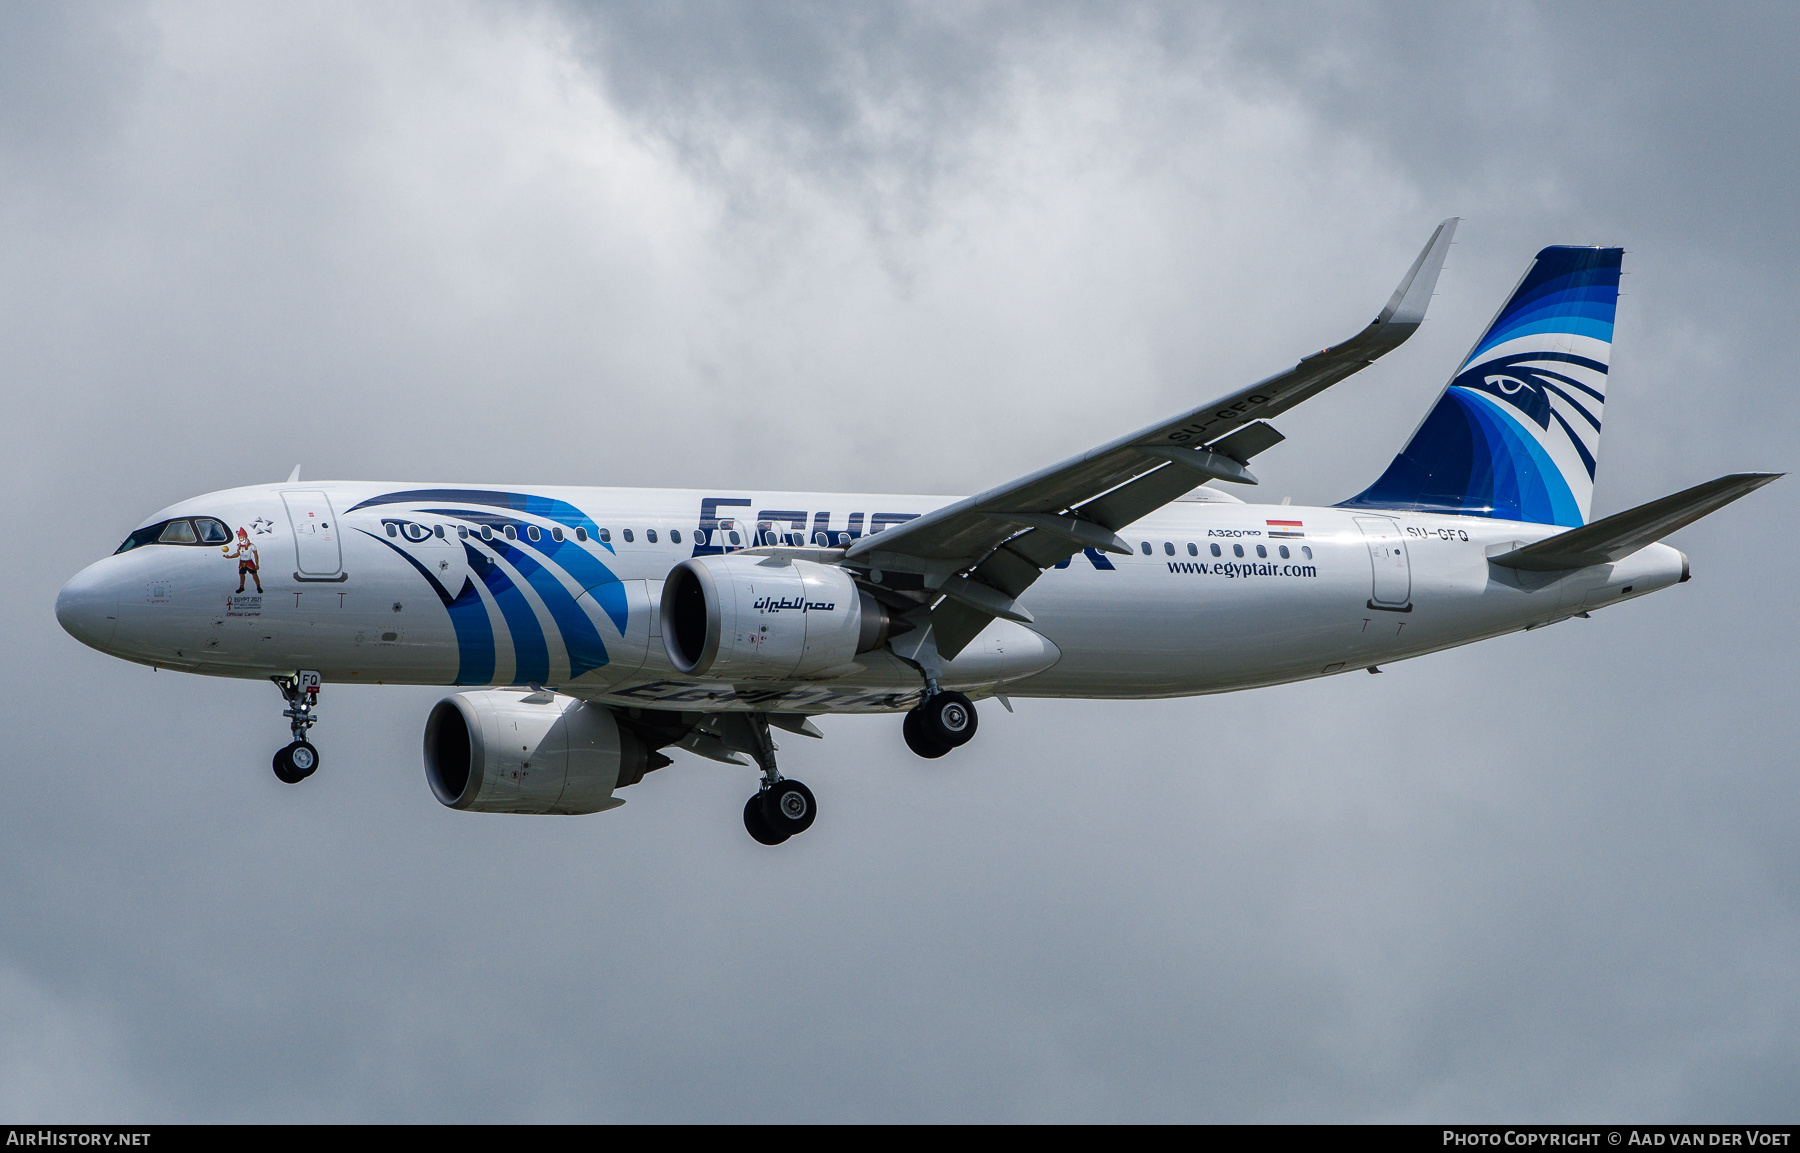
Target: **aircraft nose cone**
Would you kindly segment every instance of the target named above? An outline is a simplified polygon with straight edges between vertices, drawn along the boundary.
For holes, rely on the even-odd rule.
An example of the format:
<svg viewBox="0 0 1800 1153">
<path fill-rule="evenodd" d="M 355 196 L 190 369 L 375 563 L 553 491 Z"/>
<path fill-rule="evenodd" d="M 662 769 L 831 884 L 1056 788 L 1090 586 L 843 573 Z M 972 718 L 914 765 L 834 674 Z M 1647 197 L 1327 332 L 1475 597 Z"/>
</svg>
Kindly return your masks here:
<svg viewBox="0 0 1800 1153">
<path fill-rule="evenodd" d="M 104 651 L 117 629 L 118 599 L 116 591 L 101 571 L 103 564 L 95 564 L 80 572 L 61 589 L 56 602 L 56 615 L 59 623 L 74 638 L 91 647 Z"/>
</svg>

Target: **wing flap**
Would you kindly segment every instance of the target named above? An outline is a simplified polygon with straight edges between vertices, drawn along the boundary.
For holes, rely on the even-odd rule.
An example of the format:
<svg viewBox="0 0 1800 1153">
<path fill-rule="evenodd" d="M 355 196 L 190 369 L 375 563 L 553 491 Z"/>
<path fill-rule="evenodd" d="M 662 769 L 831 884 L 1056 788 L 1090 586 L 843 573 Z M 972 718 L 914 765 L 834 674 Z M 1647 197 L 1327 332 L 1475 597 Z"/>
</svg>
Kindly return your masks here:
<svg viewBox="0 0 1800 1153">
<path fill-rule="evenodd" d="M 1264 421 L 1257 421 L 1240 428 L 1210 445 L 1212 451 L 1245 465 L 1252 457 L 1286 439 L 1284 435 Z"/>
</svg>

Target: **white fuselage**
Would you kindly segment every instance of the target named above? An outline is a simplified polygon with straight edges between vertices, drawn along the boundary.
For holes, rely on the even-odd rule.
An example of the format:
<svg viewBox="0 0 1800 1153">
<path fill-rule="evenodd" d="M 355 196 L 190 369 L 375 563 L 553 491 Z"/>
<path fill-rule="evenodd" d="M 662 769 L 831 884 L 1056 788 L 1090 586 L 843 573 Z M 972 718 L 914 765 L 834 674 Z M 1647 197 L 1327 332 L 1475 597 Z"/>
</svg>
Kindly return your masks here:
<svg viewBox="0 0 1800 1153">
<path fill-rule="evenodd" d="M 259 678 L 310 668 L 330 682 L 448 685 L 545 685 L 585 699 L 645 707 L 847 712 L 904 710 L 918 699 L 920 673 L 885 649 L 862 655 L 854 668 L 814 682 L 711 683 L 678 675 L 664 647 L 657 613 L 663 580 L 675 564 L 761 530 L 832 545 L 947 504 L 939 497 L 596 488 L 537 488 L 324 482 L 239 488 L 181 502 L 145 524 L 183 517 L 215 518 L 230 536 L 226 543 L 144 544 L 94 563 L 67 586 L 58 613 L 86 644 L 134 661 L 212 675 Z M 1220 692 L 1360 669 L 1558 620 L 1681 581 L 1686 561 L 1673 547 L 1652 544 L 1619 562 L 1562 574 L 1528 574 L 1489 564 L 1489 554 L 1561 531 L 1549 526 L 1470 517 L 1179 500 L 1121 531 L 1133 555 L 1084 552 L 1046 573 L 1019 598 L 1032 624 L 996 621 L 945 668 L 943 685 L 972 694 L 1143 699 Z"/>
</svg>

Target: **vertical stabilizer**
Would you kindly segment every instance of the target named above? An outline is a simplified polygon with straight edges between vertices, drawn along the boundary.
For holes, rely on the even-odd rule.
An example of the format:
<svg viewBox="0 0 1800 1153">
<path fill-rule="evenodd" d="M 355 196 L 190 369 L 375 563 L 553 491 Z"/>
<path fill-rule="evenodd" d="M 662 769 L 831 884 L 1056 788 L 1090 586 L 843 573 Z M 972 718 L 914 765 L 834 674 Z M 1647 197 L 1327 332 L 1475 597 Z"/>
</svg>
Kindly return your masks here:
<svg viewBox="0 0 1800 1153">
<path fill-rule="evenodd" d="M 1344 506 L 1445 512 L 1575 527 L 1586 523 L 1591 503 L 1623 248 L 1555 246 L 1543 249 L 1410 441 L 1375 484 Z"/>
</svg>

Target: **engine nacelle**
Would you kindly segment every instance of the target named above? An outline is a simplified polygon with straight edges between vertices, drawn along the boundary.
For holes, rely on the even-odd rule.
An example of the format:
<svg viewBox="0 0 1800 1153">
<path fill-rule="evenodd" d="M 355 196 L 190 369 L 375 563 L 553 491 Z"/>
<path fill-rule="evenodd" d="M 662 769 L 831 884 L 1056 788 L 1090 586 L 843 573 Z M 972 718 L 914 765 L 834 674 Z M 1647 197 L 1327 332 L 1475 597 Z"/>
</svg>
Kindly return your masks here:
<svg viewBox="0 0 1800 1153">
<path fill-rule="evenodd" d="M 678 671 L 691 676 L 735 680 L 777 680 L 828 677 L 849 669 L 858 654 L 877 649 L 894 630 L 887 610 L 838 567 L 800 560 L 737 553 L 691 559 L 676 566 L 665 580 L 660 610 L 662 635 L 670 659 Z"/>
<path fill-rule="evenodd" d="M 617 807 L 625 802 L 612 796 L 613 790 L 637 782 L 650 767 L 648 749 L 604 707 L 557 694 L 510 691 L 473 691 L 446 697 L 433 707 L 424 733 L 424 755 L 427 777 L 435 796 L 445 805 L 458 810 L 539 814 L 586 814 Z"/>
</svg>

